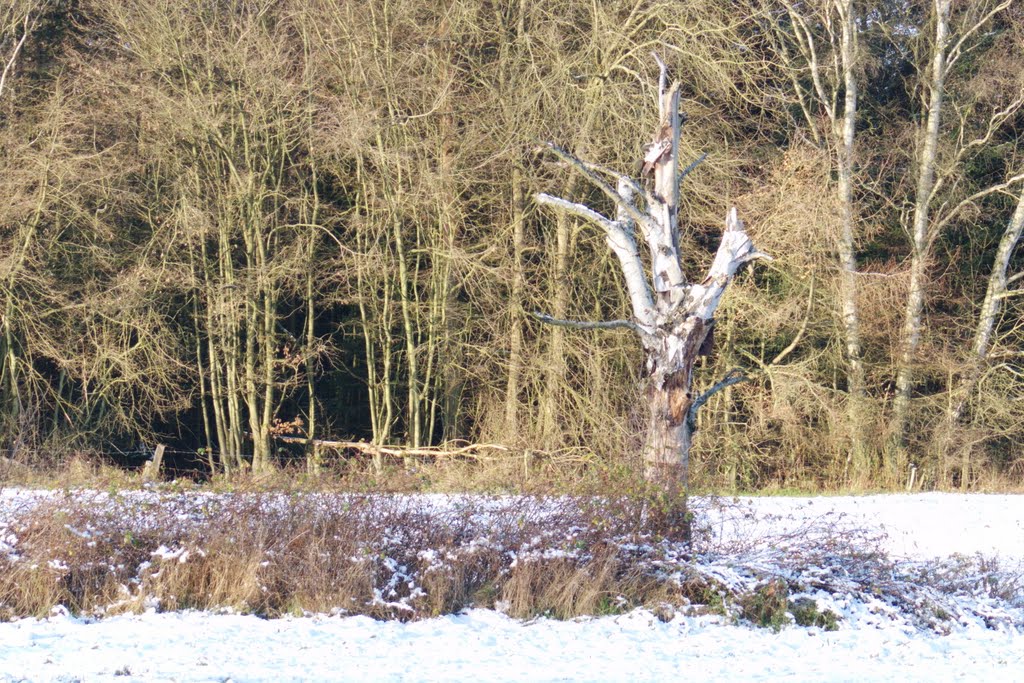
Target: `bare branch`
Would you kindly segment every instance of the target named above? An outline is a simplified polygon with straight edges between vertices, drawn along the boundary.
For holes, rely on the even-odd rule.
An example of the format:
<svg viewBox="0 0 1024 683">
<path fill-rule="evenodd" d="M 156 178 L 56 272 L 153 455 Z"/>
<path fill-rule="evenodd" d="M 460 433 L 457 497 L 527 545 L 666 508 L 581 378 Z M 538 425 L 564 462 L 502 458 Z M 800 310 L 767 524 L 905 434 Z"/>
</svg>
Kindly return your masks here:
<svg viewBox="0 0 1024 683">
<path fill-rule="evenodd" d="M 1013 4 L 1014 0 L 1004 0 L 1001 4 L 997 5 L 970 28 L 963 33 L 955 45 L 949 50 L 946 65 L 947 71 L 956 63 L 962 54 L 961 49 L 966 41 L 993 17 Z"/>
<path fill-rule="evenodd" d="M 287 436 L 274 434 L 270 437 L 283 443 L 304 444 L 311 443 L 322 447 L 340 450 L 355 450 L 363 453 L 375 455 L 380 454 L 406 457 L 410 456 L 423 457 L 449 457 L 454 456 L 478 459 L 484 459 L 478 452 L 486 450 L 505 452 L 510 451 L 508 447 L 498 444 L 469 444 L 462 446 L 433 446 L 414 448 L 406 446 L 397 446 L 383 445 L 361 441 L 352 441 L 313 439 L 302 437 Z"/>
<path fill-rule="evenodd" d="M 643 324 L 648 326 L 653 324 L 654 306 L 651 290 L 644 271 L 635 240 L 627 220 L 630 216 L 623 210 L 623 206 L 629 206 L 630 202 L 623 197 L 623 204 L 619 206 L 619 221 L 613 221 L 584 205 L 542 193 L 536 196 L 536 201 L 540 204 L 559 208 L 569 213 L 593 222 L 604 230 L 608 246 L 619 260 L 629 294 L 634 317 Z M 628 187 L 622 184 L 621 189 L 628 192 Z"/>
<path fill-rule="evenodd" d="M 652 55 L 656 61 L 659 67 L 659 85 L 658 100 L 660 120 L 664 121 L 666 118 L 666 114 L 664 98 L 664 94 L 668 85 L 668 67 L 656 51 L 652 51 Z"/>
<path fill-rule="evenodd" d="M 707 159 L 708 154 L 705 152 L 699 157 L 678 174 L 679 184 L 681 184 L 682 180 L 686 177 Z"/>
<path fill-rule="evenodd" d="M 645 192 L 641 186 L 631 177 L 599 164 L 583 160 L 579 160 L 584 167 L 591 171 L 609 176 L 615 178 L 619 184 L 625 184 L 631 189 L 633 194 L 638 194 L 646 197 L 650 194 Z M 620 190 L 621 195 L 628 200 L 629 198 Z"/>
<path fill-rule="evenodd" d="M 705 405 L 710 398 L 717 393 L 727 388 L 750 379 L 741 368 L 732 368 L 725 376 L 706 391 L 701 394 L 691 405 L 687 414 L 687 422 L 691 431 L 696 431 L 696 418 L 698 410 Z"/>
<path fill-rule="evenodd" d="M 568 200 L 550 195 L 545 193 L 538 193 L 534 196 L 538 204 L 546 205 L 556 207 L 572 214 L 590 221 L 596 224 L 606 231 L 614 231 L 618 229 L 614 222 L 610 219 L 583 204 L 572 202 Z"/>
<path fill-rule="evenodd" d="M 634 205 L 629 202 L 602 178 L 590 169 L 587 164 L 569 152 L 550 142 L 545 144 L 554 154 L 567 163 L 604 193 L 608 197 L 631 218 L 642 226 L 648 227 L 652 219 L 638 210 Z"/>
<path fill-rule="evenodd" d="M 675 82 L 672 86 L 667 98 L 668 102 L 669 120 L 672 129 L 671 154 L 669 158 L 669 164 L 671 184 L 670 206 L 671 214 L 668 218 L 668 225 L 672 226 L 673 236 L 676 237 L 675 222 L 675 214 L 679 206 L 679 191 L 681 178 L 678 172 L 681 128 L 684 119 L 679 114 L 680 91 L 679 83 Z M 678 240 L 673 239 L 673 246 L 678 253 Z"/>
<path fill-rule="evenodd" d="M 2 96 L 6 80 L 9 73 L 12 69 L 17 59 L 19 53 L 27 39 L 29 32 L 29 24 L 30 18 L 27 14 L 24 20 L 23 35 L 15 46 L 12 53 L 5 66 L 2 73 L 0 73 L 0 96 Z"/>
<path fill-rule="evenodd" d="M 543 323 L 563 327 L 586 330 L 601 329 L 618 329 L 625 328 L 630 329 L 642 336 L 647 334 L 637 323 L 627 320 L 597 321 L 575 321 L 571 320 L 557 319 L 549 315 L 538 312 L 532 312 L 532 316 Z"/>
<path fill-rule="evenodd" d="M 967 152 L 974 148 L 983 146 L 989 143 L 995 133 L 1007 120 L 1011 119 L 1024 104 L 1024 87 L 1022 87 L 1018 93 L 1018 97 L 1001 110 L 993 113 L 988 121 L 985 133 L 981 136 L 964 145 L 956 154 L 955 161 L 957 163 L 964 157 Z"/>
<path fill-rule="evenodd" d="M 792 351 L 796 349 L 806 332 L 813 306 L 815 291 L 815 278 L 812 270 L 807 304 L 804 318 L 797 333 L 788 345 L 773 358 L 769 365 L 772 366 L 776 365 L 786 358 Z"/>
<path fill-rule="evenodd" d="M 834 124 L 836 117 L 835 107 L 831 105 L 832 98 L 828 96 L 821 78 L 819 62 L 817 51 L 811 31 L 802 15 L 794 8 L 792 4 L 787 2 L 786 7 L 793 23 L 794 31 L 808 64 L 815 90 L 822 105 L 825 109 L 830 122 Z"/>
<path fill-rule="evenodd" d="M 790 80 L 791 85 L 796 96 L 806 124 L 811 132 L 815 146 L 821 146 L 821 137 L 815 117 L 811 114 L 808 102 L 809 95 L 801 84 L 798 74 L 800 70 L 795 67 L 795 59 L 790 53 L 788 46 L 788 36 L 780 26 L 780 22 L 770 18 L 770 22 L 774 29 L 768 36 L 783 58 L 783 64 L 779 66 L 786 72 Z"/>
<path fill-rule="evenodd" d="M 940 220 L 936 222 L 930 232 L 928 240 L 929 247 L 941 233 L 942 229 L 952 221 L 959 213 L 963 209 L 977 201 L 991 194 L 999 192 L 1008 188 L 1018 182 L 1024 180 L 1024 173 L 1020 173 L 1010 178 L 1003 182 L 989 187 L 974 193 L 961 201 L 953 208 Z"/>
</svg>

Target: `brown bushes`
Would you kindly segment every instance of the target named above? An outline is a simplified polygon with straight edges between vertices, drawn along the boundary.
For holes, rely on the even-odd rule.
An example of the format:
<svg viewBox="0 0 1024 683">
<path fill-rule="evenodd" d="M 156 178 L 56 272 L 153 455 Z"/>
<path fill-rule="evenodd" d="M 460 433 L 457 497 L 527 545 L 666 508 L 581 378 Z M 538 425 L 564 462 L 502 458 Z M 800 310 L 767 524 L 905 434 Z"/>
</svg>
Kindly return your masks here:
<svg viewBox="0 0 1024 683">
<path fill-rule="evenodd" d="M 454 613 L 469 607 L 494 608 L 523 619 L 543 615 L 558 618 L 618 613 L 643 605 L 666 621 L 680 612 L 692 615 L 710 614 L 778 629 L 793 622 L 833 629 L 850 599 L 925 628 L 948 629 L 938 612 L 994 628 L 1022 626 L 1021 572 L 983 558 L 958 558 L 938 563 L 896 563 L 875 551 L 872 536 L 824 518 L 796 531 L 745 539 L 724 547 L 696 524 L 692 543 L 679 541 L 679 505 L 644 495 L 556 497 L 233 493 L 227 494 L 135 492 L 116 495 L 82 492 L 63 494 L 32 493 L 20 508 L 6 493 L 0 506 L 0 619 L 48 615 L 56 610 L 91 616 L 150 610 L 195 609 L 252 613 L 270 617 L 311 612 L 409 620 Z M 712 501 L 725 516 L 743 511 L 728 502 Z"/>
<path fill-rule="evenodd" d="M 17 541 L 12 552 L 0 559 L 0 615 L 9 618 L 24 615 L 44 616 L 59 604 L 77 613 L 98 614 L 148 609 L 226 609 L 272 616 L 288 613 L 337 612 L 385 618 L 409 619 L 455 612 L 471 605 L 502 608 L 517 616 L 548 614 L 564 618 L 646 603 L 651 596 L 664 597 L 665 585 L 622 549 L 624 540 L 642 544 L 658 537 L 643 501 L 612 505 L 602 515 L 588 502 L 534 498 L 472 499 L 440 504 L 431 496 L 296 494 L 253 494 L 176 496 L 162 499 L 143 493 L 126 497 L 99 495 L 87 499 L 49 500 L 20 515 L 9 526 Z"/>
</svg>

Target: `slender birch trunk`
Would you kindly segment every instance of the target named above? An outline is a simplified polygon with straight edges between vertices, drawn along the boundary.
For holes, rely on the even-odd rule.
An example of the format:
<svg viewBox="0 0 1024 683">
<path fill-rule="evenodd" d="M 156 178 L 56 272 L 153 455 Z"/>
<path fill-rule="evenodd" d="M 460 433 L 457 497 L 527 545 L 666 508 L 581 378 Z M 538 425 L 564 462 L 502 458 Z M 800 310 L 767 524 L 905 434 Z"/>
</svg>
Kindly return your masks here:
<svg viewBox="0 0 1024 683">
<path fill-rule="evenodd" d="M 512 167 L 511 184 L 511 206 L 512 274 L 510 290 L 509 355 L 505 392 L 504 407 L 505 439 L 510 441 L 519 431 L 520 393 L 524 364 L 524 343 L 523 326 L 527 317 L 523 305 L 526 287 L 526 277 L 524 265 L 527 198 L 524 191 L 524 180 L 520 165 L 516 163 Z M 510 92 L 508 66 L 512 60 L 511 53 L 521 54 L 525 32 L 525 20 L 528 8 L 528 0 L 519 0 L 517 11 L 508 18 L 508 27 L 513 30 L 514 39 L 501 44 L 502 56 L 499 60 L 499 86 L 502 93 Z M 505 19 L 504 12 L 495 7 L 496 23 L 500 25 Z"/>
<path fill-rule="evenodd" d="M 858 264 L 856 256 L 856 228 L 857 214 L 854 198 L 854 178 L 858 97 L 857 66 L 859 58 L 859 43 L 856 13 L 853 0 L 835 0 L 833 7 L 839 17 L 840 29 L 837 45 L 835 34 L 830 30 L 828 47 L 832 49 L 831 72 L 826 71 L 830 61 L 822 54 L 811 26 L 794 3 L 784 2 L 791 23 L 798 49 L 810 73 L 812 85 L 809 92 L 799 81 L 796 68 L 790 70 L 794 90 L 807 124 L 817 145 L 826 138 L 812 112 L 812 102 L 824 111 L 831 128 L 831 141 L 836 150 L 837 190 L 840 214 L 840 229 L 835 248 L 839 269 L 839 317 L 844 343 L 848 400 L 848 415 L 851 436 L 846 465 L 849 475 L 862 480 L 870 476 L 872 464 L 867 439 L 869 416 L 857 296 L 858 286 Z M 786 62 L 794 61 L 787 45 L 788 34 L 780 29 L 778 33 L 778 47 Z M 824 21 L 830 23 L 832 9 L 826 6 Z M 841 100 L 842 112 L 837 111 Z"/>
<path fill-rule="evenodd" d="M 896 390 L 893 408 L 893 435 L 895 448 L 889 465 L 890 473 L 896 480 L 900 480 L 907 465 L 907 431 L 914 378 L 914 365 L 920 340 L 928 269 L 931 254 L 930 225 L 930 211 L 934 188 L 939 137 L 946 71 L 946 54 L 951 0 L 934 0 L 935 32 L 930 76 L 927 85 L 929 96 L 927 120 L 919 143 L 917 184 L 911 233 L 912 241 L 910 281 L 901 334 L 900 354 L 897 365 Z"/>
<path fill-rule="evenodd" d="M 546 448 L 552 449 L 560 445 L 557 415 L 566 373 L 564 330 L 555 325 L 550 332 L 547 357 L 545 365 L 545 380 L 539 415 L 541 441 Z M 555 222 L 555 251 L 549 281 L 552 289 L 550 297 L 552 314 L 557 318 L 564 318 L 568 315 L 569 296 L 568 265 L 570 221 L 566 215 L 557 215 Z M 576 182 L 571 182 L 565 187 L 566 195 L 571 196 Z"/>
<path fill-rule="evenodd" d="M 216 474 L 216 463 L 213 456 L 214 434 L 211 426 L 209 401 L 210 395 L 204 367 L 203 350 L 203 317 L 200 311 L 199 301 L 201 294 L 200 281 L 195 262 L 196 252 L 190 238 L 186 243 L 189 255 L 189 263 L 193 286 L 191 294 L 192 302 L 192 313 L 193 333 L 195 337 L 195 346 L 194 350 L 197 376 L 199 384 L 200 411 L 202 419 L 204 438 L 204 447 L 211 475 Z"/>
<path fill-rule="evenodd" d="M 525 288 L 525 275 L 523 266 L 526 199 L 523 190 L 521 173 L 517 167 L 512 174 L 512 234 L 513 268 L 510 294 L 512 319 L 510 326 L 508 374 L 505 391 L 505 433 L 509 438 L 516 433 L 518 425 L 519 388 L 523 365 L 523 354 L 524 348 L 522 328 L 525 316 L 522 304 Z"/>
<path fill-rule="evenodd" d="M 847 377 L 851 431 L 851 450 L 848 460 L 853 476 L 864 480 L 870 476 L 871 460 L 866 443 L 867 417 L 867 402 L 857 297 L 857 278 L 858 266 L 855 251 L 855 210 L 853 192 L 854 155 L 858 92 L 855 69 L 858 45 L 856 20 L 852 0 L 837 4 L 842 20 L 841 43 L 841 58 L 844 89 L 844 109 L 840 127 L 833 127 L 839 143 L 838 166 L 838 188 L 841 216 L 841 226 L 837 249 L 840 267 L 840 288 L 841 312 L 846 345 Z"/>
<path fill-rule="evenodd" d="M 0 98 L 2 98 L 7 87 L 9 79 L 13 72 L 18 59 L 31 31 L 33 20 L 30 13 L 26 13 L 23 19 L 22 26 L 22 35 L 14 44 L 3 63 L 3 67 L 0 71 Z"/>
<path fill-rule="evenodd" d="M 970 357 L 966 369 L 953 393 L 944 423 L 938 432 L 933 446 L 938 454 L 943 478 L 947 480 L 951 466 L 950 459 L 959 427 L 971 395 L 975 389 L 987 362 L 1002 302 L 1009 294 L 1009 265 L 1024 232 L 1024 190 L 1021 190 L 1015 210 L 1006 227 L 998 246 L 971 345 Z M 960 488 L 968 488 L 970 480 L 970 448 L 963 448 L 960 466 Z"/>
<path fill-rule="evenodd" d="M 314 265 L 317 247 L 316 227 L 310 229 L 307 244 L 307 268 L 305 280 L 305 288 L 306 310 L 303 364 L 306 376 L 307 406 L 306 434 L 307 440 L 307 470 L 313 474 L 318 474 L 321 468 L 320 453 L 314 442 L 317 436 L 316 364 L 317 356 L 317 341 L 315 333 L 315 322 L 317 310 L 315 297 L 316 291 L 314 286 L 315 270 Z M 310 222 L 311 226 L 317 226 L 319 217 L 319 196 L 316 188 L 317 180 L 314 170 L 312 181 L 314 202 Z"/>
<path fill-rule="evenodd" d="M 551 330 L 546 363 L 545 386 L 540 409 L 541 439 L 546 448 L 556 448 L 562 445 L 562 431 L 558 424 L 559 404 L 566 393 L 564 389 L 567 369 L 566 358 L 565 331 L 555 325 Z M 555 217 L 555 251 L 550 279 L 552 290 L 550 295 L 552 315 L 559 319 L 566 318 L 569 309 L 571 284 L 570 279 L 571 235 L 573 224 L 568 215 L 561 213 Z M 580 146 L 585 146 L 598 119 L 601 93 L 603 81 L 597 78 L 591 78 L 585 94 L 586 115 L 575 137 Z M 579 179 L 573 175 L 567 181 L 562 191 L 566 197 L 573 197 L 579 186 Z"/>
<path fill-rule="evenodd" d="M 376 287 L 370 285 L 371 279 L 366 267 L 359 263 L 355 268 L 361 329 L 366 357 L 365 361 L 369 416 L 373 443 L 380 445 L 387 443 L 390 436 L 392 421 L 390 362 L 391 345 L 387 313 L 390 309 L 390 279 L 385 273 L 381 286 L 383 302 L 378 303 L 375 298 L 371 299 L 367 293 L 375 291 Z M 369 234 L 369 224 L 370 208 L 368 204 L 369 182 L 365 174 L 363 158 L 359 155 L 356 164 L 356 173 L 360 194 L 357 202 L 356 239 L 357 251 L 361 254 L 369 255 L 375 244 Z M 382 463 L 376 455 L 374 462 L 379 472 Z M 378 360 L 378 348 L 382 357 Z"/>
<path fill-rule="evenodd" d="M 420 388 L 419 365 L 416 330 L 413 323 L 411 283 L 401 223 L 396 215 L 392 219 L 392 236 L 396 250 L 396 257 L 398 264 L 398 291 L 405 345 L 407 374 L 407 445 L 414 449 L 421 446 L 421 431 Z"/>
</svg>

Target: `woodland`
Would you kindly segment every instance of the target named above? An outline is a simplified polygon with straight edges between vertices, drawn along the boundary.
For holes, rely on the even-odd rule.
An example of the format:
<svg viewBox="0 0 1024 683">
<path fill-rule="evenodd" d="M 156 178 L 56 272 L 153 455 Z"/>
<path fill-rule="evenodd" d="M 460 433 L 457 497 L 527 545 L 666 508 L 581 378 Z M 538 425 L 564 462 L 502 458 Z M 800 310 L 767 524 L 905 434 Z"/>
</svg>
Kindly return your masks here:
<svg viewBox="0 0 1024 683">
<path fill-rule="evenodd" d="M 688 167 L 678 195 L 678 268 L 693 283 L 709 272 L 732 206 L 765 259 L 738 270 L 714 315 L 714 331 L 692 374 L 695 396 L 731 377 L 695 414 L 690 482 L 702 488 L 985 489 L 1019 487 L 1024 479 L 1024 257 L 1018 249 L 1024 224 L 1024 4 L 1018 0 L 605 0 L 0 0 L 0 457 L 34 467 L 93 452 L 130 465 L 138 444 L 167 443 L 183 465 L 205 472 L 267 471 L 292 462 L 315 471 L 356 456 L 313 446 L 314 441 L 363 442 L 401 454 L 453 452 L 474 444 L 499 457 L 637 469 L 649 406 L 642 347 L 629 329 L 545 324 L 545 318 L 591 322 L 632 320 L 630 294 L 619 262 L 600 228 L 539 198 L 560 197 L 612 216 L 615 203 L 570 166 L 578 158 L 639 180 L 661 107 L 658 56 L 678 86 L 679 164 Z"/>
</svg>

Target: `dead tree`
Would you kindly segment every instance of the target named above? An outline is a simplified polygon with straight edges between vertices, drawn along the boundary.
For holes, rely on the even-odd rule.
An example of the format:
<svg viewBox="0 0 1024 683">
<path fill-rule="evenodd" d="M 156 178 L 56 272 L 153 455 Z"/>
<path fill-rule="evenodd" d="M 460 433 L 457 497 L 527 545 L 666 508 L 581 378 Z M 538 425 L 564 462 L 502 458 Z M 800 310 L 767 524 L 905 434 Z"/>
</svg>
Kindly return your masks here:
<svg viewBox="0 0 1024 683">
<path fill-rule="evenodd" d="M 547 146 L 560 159 L 604 193 L 617 207 L 614 220 L 583 204 L 540 193 L 535 201 L 587 220 L 604 230 L 608 246 L 618 258 L 633 311 L 628 320 L 590 322 L 561 320 L 537 312 L 536 317 L 546 323 L 581 329 L 629 328 L 638 335 L 646 354 L 646 398 L 649 408 L 647 433 L 643 452 L 646 479 L 685 488 L 696 413 L 712 394 L 745 378 L 735 370 L 697 398 L 692 394 L 694 365 L 698 357 L 708 350 L 715 311 L 729 283 L 743 263 L 768 256 L 756 250 L 734 208 L 728 212 L 725 231 L 710 269 L 701 282 L 687 282 L 680 261 L 678 215 L 680 183 L 704 157 L 680 170 L 679 141 L 683 118 L 679 111 L 679 83 L 669 86 L 667 66 L 655 55 L 660 68 L 659 89 L 659 121 L 652 142 L 646 149 L 640 181 L 584 161 L 553 144 Z M 645 240 L 650 269 L 644 267 L 636 237 L 638 233 Z"/>
</svg>

